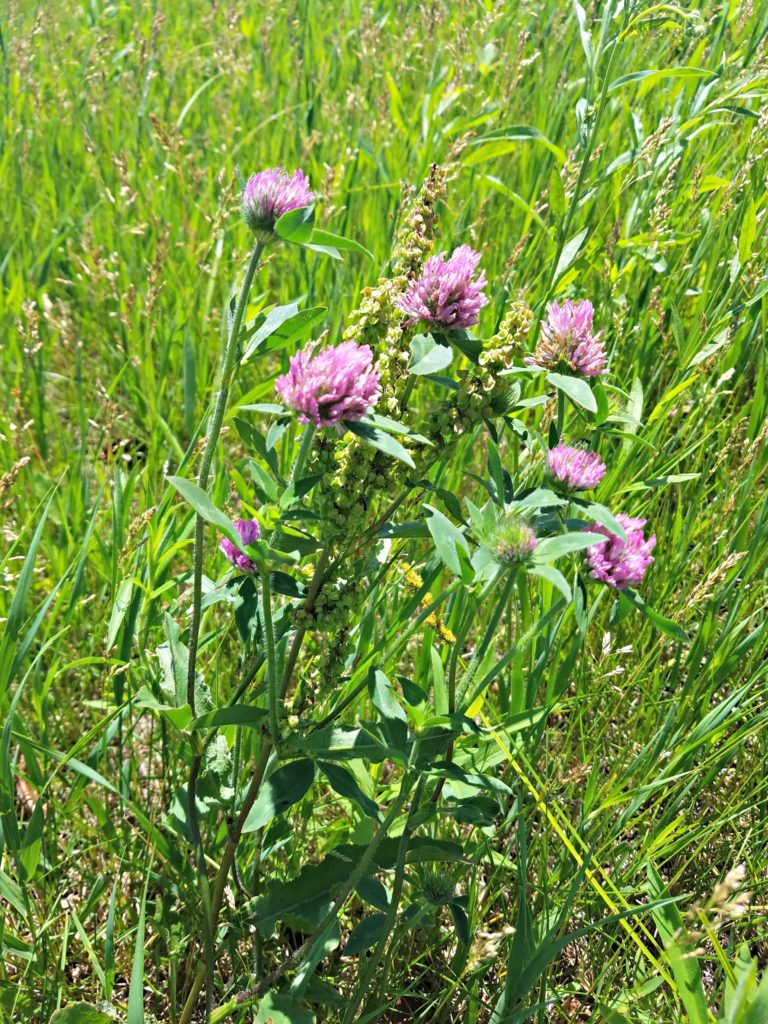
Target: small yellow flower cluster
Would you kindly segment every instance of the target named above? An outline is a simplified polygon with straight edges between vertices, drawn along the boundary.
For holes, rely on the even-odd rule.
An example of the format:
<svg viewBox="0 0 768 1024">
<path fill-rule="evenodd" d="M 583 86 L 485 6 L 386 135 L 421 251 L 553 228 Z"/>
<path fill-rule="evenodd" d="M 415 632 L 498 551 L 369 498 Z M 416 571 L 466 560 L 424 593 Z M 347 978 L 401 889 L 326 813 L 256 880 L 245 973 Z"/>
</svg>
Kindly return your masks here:
<svg viewBox="0 0 768 1024">
<path fill-rule="evenodd" d="M 436 612 L 432 612 L 425 620 L 427 626 L 435 631 L 441 641 L 448 644 L 455 643 L 456 637 L 452 632 L 442 621 L 440 617 Z M 406 589 L 413 593 L 418 592 L 423 586 L 423 580 L 420 574 L 407 563 L 400 563 L 404 574 L 403 578 Z M 427 607 L 427 602 L 422 602 L 418 610 L 422 610 Z"/>
</svg>

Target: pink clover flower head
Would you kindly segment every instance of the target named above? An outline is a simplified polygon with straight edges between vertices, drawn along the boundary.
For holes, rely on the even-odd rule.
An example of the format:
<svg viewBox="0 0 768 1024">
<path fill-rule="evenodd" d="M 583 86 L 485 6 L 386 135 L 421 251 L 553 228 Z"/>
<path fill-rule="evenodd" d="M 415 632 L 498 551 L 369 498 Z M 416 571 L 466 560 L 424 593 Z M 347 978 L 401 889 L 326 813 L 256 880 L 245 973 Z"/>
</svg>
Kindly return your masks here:
<svg viewBox="0 0 768 1024">
<path fill-rule="evenodd" d="M 493 552 L 497 561 L 504 565 L 514 566 L 526 561 L 537 545 L 537 539 L 533 530 L 523 519 L 512 513 L 506 513 L 497 526 L 493 541 Z"/>
<path fill-rule="evenodd" d="M 655 560 L 650 554 L 656 544 L 656 535 L 652 535 L 646 541 L 643 530 L 647 520 L 635 518 L 619 513 L 616 517 L 627 534 L 626 542 L 600 524 L 592 525 L 591 531 L 605 535 L 606 539 L 593 545 L 587 549 L 587 557 L 592 577 L 617 590 L 623 590 L 642 581 L 649 566 Z"/>
<path fill-rule="evenodd" d="M 598 453 L 561 443 L 548 451 L 546 457 L 548 469 L 554 481 L 565 489 L 574 491 L 590 489 L 599 485 L 606 473 L 606 466 Z"/>
<path fill-rule="evenodd" d="M 291 358 L 289 371 L 276 380 L 276 391 L 285 405 L 299 414 L 299 422 L 313 423 L 315 427 L 338 427 L 342 420 L 359 420 L 365 417 L 377 402 L 381 392 L 378 373 L 373 365 L 373 353 L 369 345 L 358 345 L 353 341 L 346 341 L 335 347 L 325 348 L 313 355 L 314 344 L 310 344 Z"/>
<path fill-rule="evenodd" d="M 409 283 L 406 291 L 398 302 L 398 308 L 408 316 L 407 326 L 423 321 L 448 329 L 461 329 L 471 327 L 478 322 L 479 312 L 489 301 L 483 291 L 487 283 L 483 270 L 475 273 L 482 255 L 467 245 L 460 245 L 450 257 L 443 253 L 427 258 L 420 278 Z"/>
<path fill-rule="evenodd" d="M 257 563 L 243 553 L 229 538 L 223 538 L 220 543 L 220 549 L 229 562 L 243 573 L 255 573 L 258 569 Z M 246 546 L 261 538 L 261 532 L 257 519 L 249 520 L 236 520 L 234 524 L 243 544 Z"/>
<path fill-rule="evenodd" d="M 593 332 L 593 304 L 587 300 L 566 301 L 561 305 L 554 301 L 547 306 L 547 320 L 542 323 L 538 344 L 533 356 L 525 360 L 529 363 L 553 369 L 563 366 L 583 377 L 597 377 L 607 372 L 607 358 L 604 344 L 599 333 Z"/>
<path fill-rule="evenodd" d="M 301 169 L 290 174 L 280 167 L 260 171 L 249 178 L 244 189 L 242 197 L 242 210 L 245 220 L 261 239 L 266 241 L 273 237 L 275 223 L 284 214 L 295 209 L 308 206 L 313 202 L 314 194 L 310 189 L 308 180 Z"/>
</svg>

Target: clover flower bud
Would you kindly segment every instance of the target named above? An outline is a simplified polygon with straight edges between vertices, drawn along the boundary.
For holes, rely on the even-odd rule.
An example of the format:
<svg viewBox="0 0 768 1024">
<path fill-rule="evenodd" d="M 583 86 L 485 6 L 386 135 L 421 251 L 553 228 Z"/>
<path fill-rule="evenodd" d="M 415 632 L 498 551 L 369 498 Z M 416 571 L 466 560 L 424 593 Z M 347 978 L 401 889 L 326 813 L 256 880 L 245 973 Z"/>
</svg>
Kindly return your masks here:
<svg viewBox="0 0 768 1024">
<path fill-rule="evenodd" d="M 537 544 L 537 539 L 532 529 L 523 519 L 512 513 L 506 513 L 500 521 L 493 537 L 492 548 L 495 558 L 502 564 L 508 566 L 515 566 L 527 560 Z"/>
<path fill-rule="evenodd" d="M 456 886 L 453 879 L 440 871 L 430 871 L 421 878 L 421 887 L 422 893 L 427 902 L 435 906 L 440 906 L 448 904 L 456 897 Z"/>
<path fill-rule="evenodd" d="M 258 569 L 257 564 L 240 550 L 229 538 L 223 538 L 220 543 L 220 549 L 229 562 L 239 570 L 246 573 L 255 573 Z M 261 538 L 260 526 L 256 519 L 250 520 L 236 520 L 234 524 L 242 542 L 246 546 Z"/>
<path fill-rule="evenodd" d="M 315 197 L 310 189 L 308 180 L 301 169 L 290 174 L 280 167 L 260 171 L 249 178 L 244 189 L 242 197 L 242 210 L 244 219 L 262 241 L 268 241 L 274 237 L 275 222 L 284 214 L 292 210 L 310 205 Z"/>
</svg>

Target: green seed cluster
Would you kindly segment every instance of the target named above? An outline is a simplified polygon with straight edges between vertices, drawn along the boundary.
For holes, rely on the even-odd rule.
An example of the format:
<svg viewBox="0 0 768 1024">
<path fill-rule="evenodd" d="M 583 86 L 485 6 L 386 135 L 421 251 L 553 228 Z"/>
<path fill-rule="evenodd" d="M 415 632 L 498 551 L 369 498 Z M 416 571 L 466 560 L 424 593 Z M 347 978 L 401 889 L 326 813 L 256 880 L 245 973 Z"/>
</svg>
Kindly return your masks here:
<svg viewBox="0 0 768 1024">
<path fill-rule="evenodd" d="M 501 371 L 510 367 L 516 357 L 520 357 L 524 341 L 529 333 L 533 320 L 533 312 L 525 303 L 517 301 L 511 304 L 504 316 L 497 332 L 479 357 L 480 374 L 486 383 L 493 381 L 493 386 L 497 384 L 496 379 Z"/>
<path fill-rule="evenodd" d="M 366 446 L 353 435 L 336 442 L 331 451 L 318 446 L 310 466 L 310 473 L 322 476 L 315 489 L 315 508 L 321 519 L 319 533 L 321 542 L 327 546 L 361 537 L 369 523 L 371 502 L 379 495 L 391 493 L 402 480 L 407 467 Z"/>
<path fill-rule="evenodd" d="M 396 238 L 393 254 L 393 277 L 415 278 L 420 274 L 423 264 L 433 247 L 437 215 L 435 205 L 445 197 L 446 189 L 446 174 L 445 169 L 433 163 L 412 207 L 406 216 Z"/>
<path fill-rule="evenodd" d="M 506 313 L 495 336 L 489 341 L 479 358 L 479 365 L 465 374 L 455 395 L 433 408 L 421 429 L 435 447 L 421 450 L 416 464 L 421 474 L 437 457 L 445 454 L 445 449 L 453 445 L 459 437 L 474 428 L 484 418 L 492 418 L 505 412 L 510 388 L 506 378 L 500 376 L 502 370 L 508 369 L 519 355 L 533 320 L 533 314 L 530 308 L 522 302 L 514 302 Z"/>
<path fill-rule="evenodd" d="M 363 580 L 347 580 L 327 581 L 319 591 L 311 610 L 300 609 L 295 612 L 295 622 L 311 631 L 313 643 L 313 657 L 309 692 L 322 693 L 338 683 L 353 646 L 349 633 L 349 623 L 354 620 L 356 611 L 360 606 L 365 589 Z"/>
<path fill-rule="evenodd" d="M 377 354 L 377 368 L 382 392 L 376 411 L 397 419 L 401 412 L 400 400 L 408 377 L 406 368 L 410 358 L 409 344 L 417 328 L 402 326 L 404 317 L 397 307 L 397 300 L 404 290 L 408 278 L 417 275 L 433 246 L 436 220 L 435 204 L 445 195 L 445 171 L 434 164 L 396 238 L 393 257 L 393 277 L 379 281 L 375 287 L 365 289 L 359 307 L 350 314 L 342 339 L 371 346 Z M 368 519 L 369 503 L 375 496 L 395 493 L 405 480 L 407 467 L 366 445 L 352 434 L 315 445 L 310 472 L 321 476 L 315 495 L 316 508 L 322 520 L 321 539 L 326 545 L 357 536 L 364 531 Z"/>
<path fill-rule="evenodd" d="M 300 608 L 295 612 L 296 624 L 319 633 L 333 633 L 341 631 L 355 616 L 355 611 L 360 605 L 362 595 L 365 589 L 363 580 L 329 580 L 322 586 L 315 599 L 313 609 Z"/>
<path fill-rule="evenodd" d="M 321 693 L 327 692 L 331 688 L 336 688 L 342 676 L 353 646 L 347 629 L 341 629 L 333 637 L 325 636 L 319 638 L 321 641 L 317 655 L 314 660 L 312 668 L 316 692 Z"/>
</svg>

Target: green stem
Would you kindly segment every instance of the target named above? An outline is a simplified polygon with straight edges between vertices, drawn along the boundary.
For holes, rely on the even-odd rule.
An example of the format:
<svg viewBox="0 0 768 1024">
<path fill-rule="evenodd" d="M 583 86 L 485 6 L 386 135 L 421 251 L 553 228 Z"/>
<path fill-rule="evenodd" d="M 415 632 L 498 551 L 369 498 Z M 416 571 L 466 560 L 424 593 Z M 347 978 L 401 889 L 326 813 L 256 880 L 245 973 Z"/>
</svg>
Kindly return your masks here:
<svg viewBox="0 0 768 1024">
<path fill-rule="evenodd" d="M 328 913 L 313 933 L 304 943 L 267 977 L 252 988 L 243 991 L 216 1010 L 211 1019 L 211 1024 L 215 1024 L 236 1010 L 243 1008 L 258 999 L 267 991 L 274 988 L 279 980 L 288 972 L 301 964 L 337 917 L 342 905 L 360 880 L 370 868 L 377 850 L 402 808 L 412 784 L 412 779 L 410 773 L 404 777 L 400 791 L 388 813 L 379 826 L 367 848 L 334 900 Z"/>
<path fill-rule="evenodd" d="M 215 934 L 221 909 L 226 884 L 247 817 L 259 793 L 272 749 L 270 741 L 265 740 L 259 759 L 255 766 L 245 798 L 236 823 L 228 835 L 227 843 L 214 884 L 210 904 L 210 917 L 211 933 Z M 178 1024 L 190 1024 L 206 977 L 206 964 L 201 962 L 198 966 Z M 214 1014 L 210 1020 L 219 1019 Z"/>
<path fill-rule="evenodd" d="M 306 627 L 300 626 L 295 633 L 285 666 L 280 691 L 280 699 L 285 700 L 289 693 L 292 676 L 306 631 Z M 314 607 L 314 603 L 323 581 L 324 573 L 330 557 L 330 548 L 325 548 L 321 552 L 308 588 L 303 608 L 304 612 L 311 612 Z"/>
<path fill-rule="evenodd" d="M 389 939 L 395 926 L 403 889 L 407 852 L 410 840 L 415 830 L 414 819 L 422 797 L 426 778 L 423 774 L 418 780 L 404 829 L 399 841 L 395 870 L 395 875 L 390 903 L 387 913 L 384 930 L 364 970 L 361 974 L 352 997 L 347 1005 L 342 1024 L 350 1024 L 368 989 L 385 951 Z M 386 981 L 388 970 L 387 963 L 381 973 L 382 980 Z"/>
<path fill-rule="evenodd" d="M 460 707 L 469 692 L 478 669 L 494 636 L 510 595 L 514 587 L 517 573 L 515 569 L 508 573 L 502 593 L 490 618 L 481 642 L 474 654 L 467 670 L 457 689 L 456 699 Z M 470 700 L 474 700 L 476 694 L 471 693 Z"/>
<path fill-rule="evenodd" d="M 223 357 L 214 410 L 198 474 L 198 484 L 204 491 L 207 487 L 211 465 L 220 433 L 236 363 L 239 335 L 250 291 L 263 247 L 262 242 L 256 242 L 240 292 L 234 316 L 231 324 Z M 189 636 L 189 652 L 187 682 L 187 700 L 194 716 L 196 712 L 195 685 L 196 673 L 196 660 L 201 617 L 203 560 L 204 552 L 204 519 L 198 514 L 195 521 L 193 564 L 193 592 L 192 615 Z"/>
<path fill-rule="evenodd" d="M 563 392 L 558 389 L 557 394 L 556 429 L 558 437 L 558 442 L 562 441 L 565 416 L 565 397 Z"/>
<path fill-rule="evenodd" d="M 405 412 L 416 382 L 416 375 L 411 374 L 408 379 L 400 401 L 400 406 L 401 412 Z"/>
<path fill-rule="evenodd" d="M 267 682 L 269 717 L 269 725 L 272 743 L 279 757 L 280 724 L 277 667 L 271 604 L 270 572 L 268 568 L 264 567 L 261 572 L 264 633 L 267 656 Z"/>
<path fill-rule="evenodd" d="M 458 629 L 448 665 L 448 706 L 449 714 L 453 715 L 456 709 L 457 671 L 460 658 L 470 626 L 477 612 L 477 601 L 472 597 L 469 611 Z M 439 801 L 445 784 L 445 775 L 438 780 L 432 793 L 431 802 L 436 805 Z M 454 744 L 451 740 L 446 751 L 445 760 L 449 763 L 453 762 Z"/>
<path fill-rule="evenodd" d="M 288 481 L 289 484 L 301 479 L 301 475 L 311 450 L 315 435 L 316 429 L 313 424 L 308 423 L 305 427 L 300 447 L 290 473 Z"/>
<path fill-rule="evenodd" d="M 263 247 L 262 243 L 256 242 L 239 295 L 223 356 L 213 414 L 198 474 L 198 485 L 206 490 L 213 458 L 220 434 L 236 364 L 239 336 L 249 294 Z M 208 973 L 207 995 L 205 1019 L 208 1019 L 212 993 L 211 979 L 213 968 L 213 937 L 215 930 L 214 914 L 206 870 L 203 844 L 198 821 L 196 798 L 196 786 L 202 760 L 202 751 L 196 751 L 192 761 L 187 790 L 187 801 L 189 824 L 194 849 L 204 908 L 205 961 L 200 986 Z M 190 624 L 187 681 L 187 701 L 194 717 L 196 713 L 196 662 L 201 619 L 204 546 L 204 519 L 198 514 L 195 520 L 193 560 L 193 584 L 192 615 Z M 181 1018 L 184 1024 L 187 1006 Z"/>
</svg>

